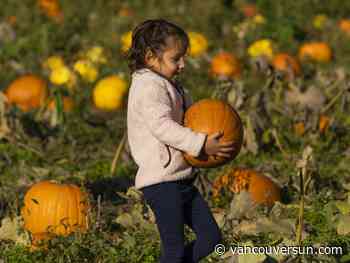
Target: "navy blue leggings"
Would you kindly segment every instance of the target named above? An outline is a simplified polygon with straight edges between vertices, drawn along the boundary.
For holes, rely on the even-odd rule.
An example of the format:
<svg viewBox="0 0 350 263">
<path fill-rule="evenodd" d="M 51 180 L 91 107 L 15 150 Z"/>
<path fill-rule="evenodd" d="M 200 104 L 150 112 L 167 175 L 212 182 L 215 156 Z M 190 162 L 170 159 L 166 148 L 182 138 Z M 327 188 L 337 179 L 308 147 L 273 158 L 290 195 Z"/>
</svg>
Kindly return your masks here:
<svg viewBox="0 0 350 263">
<path fill-rule="evenodd" d="M 140 189 L 143 193 L 146 201 L 150 206 L 155 215 L 156 221 L 160 236 L 162 246 L 160 263 L 197 263 L 201 259 L 212 253 L 216 244 L 220 243 L 222 238 L 220 230 L 206 202 L 198 190 L 193 184 L 191 180 L 182 181 L 166 182 L 153 185 Z M 185 223 L 193 230 L 196 235 L 196 239 L 185 246 L 184 225 Z"/>
</svg>

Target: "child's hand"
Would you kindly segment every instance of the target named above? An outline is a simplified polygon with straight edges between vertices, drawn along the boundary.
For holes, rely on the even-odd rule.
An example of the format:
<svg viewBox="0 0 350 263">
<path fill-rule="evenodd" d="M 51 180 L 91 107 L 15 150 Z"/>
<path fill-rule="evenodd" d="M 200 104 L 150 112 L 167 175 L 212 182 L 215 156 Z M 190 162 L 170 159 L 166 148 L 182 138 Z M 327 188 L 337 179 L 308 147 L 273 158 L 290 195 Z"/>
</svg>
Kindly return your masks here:
<svg viewBox="0 0 350 263">
<path fill-rule="evenodd" d="M 223 136 L 223 132 L 218 132 L 208 136 L 203 149 L 205 154 L 210 155 L 229 158 L 234 149 L 233 144 L 234 146 L 234 141 L 224 142 L 219 142 L 219 138 Z"/>
</svg>

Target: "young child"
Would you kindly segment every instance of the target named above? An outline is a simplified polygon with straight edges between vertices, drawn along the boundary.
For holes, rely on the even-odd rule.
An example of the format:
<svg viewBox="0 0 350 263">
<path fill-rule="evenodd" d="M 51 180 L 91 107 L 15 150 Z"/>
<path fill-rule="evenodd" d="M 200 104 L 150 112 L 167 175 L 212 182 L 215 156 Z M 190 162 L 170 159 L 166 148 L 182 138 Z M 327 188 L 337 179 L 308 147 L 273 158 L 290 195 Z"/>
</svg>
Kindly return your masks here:
<svg viewBox="0 0 350 263">
<path fill-rule="evenodd" d="M 132 34 L 132 44 L 128 55 L 132 78 L 128 101 L 127 124 L 127 132 L 131 153 L 138 166 L 135 183 L 135 187 L 143 193 L 145 199 L 154 213 L 162 244 L 161 263 L 190 262 L 197 262 L 211 253 L 214 249 L 215 245 L 221 241 L 221 233 L 206 202 L 198 190 L 193 184 L 197 171 L 185 161 L 182 152 L 195 156 L 202 154 L 228 157 L 233 148 L 233 142 L 219 143 L 221 132 L 211 135 L 195 132 L 183 126 L 183 118 L 185 110 L 191 103 L 191 99 L 174 79 L 177 74 L 181 73 L 185 65 L 185 56 L 189 43 L 188 35 L 180 27 L 162 19 L 145 21 L 136 27 Z M 196 235 L 196 240 L 185 246 L 184 224 L 188 225 Z"/>
</svg>

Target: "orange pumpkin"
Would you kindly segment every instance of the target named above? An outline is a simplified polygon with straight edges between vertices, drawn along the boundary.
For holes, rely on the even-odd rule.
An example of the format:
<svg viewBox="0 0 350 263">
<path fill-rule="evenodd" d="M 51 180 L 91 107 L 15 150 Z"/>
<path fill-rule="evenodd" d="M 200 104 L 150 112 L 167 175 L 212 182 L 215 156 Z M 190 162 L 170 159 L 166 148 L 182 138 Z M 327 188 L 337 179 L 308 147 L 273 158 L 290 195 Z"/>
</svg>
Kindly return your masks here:
<svg viewBox="0 0 350 263">
<path fill-rule="evenodd" d="M 325 133 L 326 131 L 329 127 L 331 121 L 330 117 L 329 117 L 325 115 L 321 114 L 319 118 L 319 132 L 321 133 Z"/>
<path fill-rule="evenodd" d="M 299 58 L 300 60 L 304 60 L 308 58 L 314 61 L 319 62 L 329 62 L 332 58 L 332 51 L 328 44 L 324 42 L 309 42 L 311 43 L 306 43 L 300 47 L 299 52 Z"/>
<path fill-rule="evenodd" d="M 242 5 L 240 9 L 242 13 L 243 13 L 245 17 L 255 17 L 253 16 L 257 15 L 258 11 L 256 5 L 252 4 L 246 4 Z"/>
<path fill-rule="evenodd" d="M 350 19 L 341 19 L 338 24 L 339 29 L 345 33 L 349 35 L 350 35 Z"/>
<path fill-rule="evenodd" d="M 71 112 L 74 106 L 74 102 L 72 98 L 67 96 L 65 96 L 62 98 L 63 106 L 63 111 L 66 112 Z M 52 111 L 54 110 L 56 106 L 56 102 L 55 99 L 53 99 L 49 102 L 48 107 L 48 109 Z"/>
<path fill-rule="evenodd" d="M 24 220 L 24 228 L 31 233 L 33 241 L 33 245 L 36 245 L 38 241 L 47 239 L 54 235 L 61 235 L 65 236 L 73 232 L 79 231 L 84 232 L 88 229 L 88 218 L 87 214 L 89 207 L 88 196 L 75 185 L 67 184 L 60 184 L 49 181 L 43 181 L 33 185 L 26 193 L 24 199 L 24 205 L 21 210 L 21 214 Z"/>
<path fill-rule="evenodd" d="M 295 134 L 299 136 L 303 136 L 304 135 L 306 130 L 305 131 L 305 126 L 304 122 L 301 121 L 299 122 L 294 123 L 294 130 Z"/>
<path fill-rule="evenodd" d="M 17 17 L 14 15 L 10 15 L 12 16 L 8 16 L 6 20 L 7 20 L 7 21 L 10 25 L 15 26 L 17 22 Z"/>
<path fill-rule="evenodd" d="M 226 173 L 222 176 L 218 177 L 214 180 L 212 192 L 214 198 L 217 198 L 222 188 L 227 187 L 232 193 L 238 193 L 242 191 L 247 191 L 250 195 L 254 203 L 259 204 L 263 204 L 268 206 L 272 206 L 276 201 L 281 201 L 281 190 L 279 186 L 269 178 L 261 173 L 251 169 L 235 168 Z"/>
<path fill-rule="evenodd" d="M 289 78 L 291 78 L 293 77 L 288 74 L 291 74 L 295 76 L 299 75 L 301 73 L 301 69 L 298 61 L 292 56 L 286 53 L 278 53 L 274 58 L 272 63 L 274 68 L 276 69 L 287 73 Z"/>
<path fill-rule="evenodd" d="M 41 9 L 47 16 L 51 18 L 55 21 L 59 23 L 63 22 L 63 13 L 60 7 L 58 0 L 38 0 L 38 4 Z"/>
<path fill-rule="evenodd" d="M 241 68 L 239 60 L 232 54 L 228 52 L 223 51 L 214 56 L 211 62 L 211 72 L 212 76 L 217 77 L 222 77 L 235 78 L 240 77 L 241 73 Z"/>
<path fill-rule="evenodd" d="M 23 111 L 26 112 L 39 107 L 42 105 L 47 97 L 47 86 L 46 81 L 39 77 L 32 74 L 28 74 L 20 77 L 13 81 L 5 90 L 5 94 L 10 104 L 14 104 Z"/>
<path fill-rule="evenodd" d="M 118 16 L 123 17 L 132 17 L 134 14 L 133 10 L 128 7 L 123 7 L 119 10 L 118 15 Z"/>
<path fill-rule="evenodd" d="M 241 149 L 243 138 L 243 128 L 241 120 L 236 111 L 228 104 L 220 100 L 212 99 L 204 99 L 195 103 L 186 111 L 184 121 L 184 126 L 191 128 L 193 131 L 198 132 L 205 133 L 209 135 L 219 131 L 223 132 L 223 136 L 220 139 L 221 142 L 234 141 L 235 150 L 231 153 L 231 158 L 227 159 L 222 157 L 218 157 L 203 155 L 199 157 L 194 157 L 184 153 L 185 160 L 191 165 L 197 167 L 216 167 L 224 164 L 234 159 Z"/>
</svg>

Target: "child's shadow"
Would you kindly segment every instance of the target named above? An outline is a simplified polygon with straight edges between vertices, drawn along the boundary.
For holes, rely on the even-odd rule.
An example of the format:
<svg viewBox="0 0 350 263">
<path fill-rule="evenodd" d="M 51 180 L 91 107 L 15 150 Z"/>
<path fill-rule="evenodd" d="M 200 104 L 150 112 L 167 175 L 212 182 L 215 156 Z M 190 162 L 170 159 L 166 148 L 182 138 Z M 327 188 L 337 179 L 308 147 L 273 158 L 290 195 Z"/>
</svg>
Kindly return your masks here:
<svg viewBox="0 0 350 263">
<path fill-rule="evenodd" d="M 123 203 L 125 200 L 119 196 L 116 192 L 126 192 L 129 187 L 133 186 L 133 180 L 129 178 L 125 177 L 113 177 L 111 178 L 104 178 L 89 182 L 85 185 L 87 189 L 92 195 L 95 201 L 96 200 L 97 200 L 99 195 L 100 197 L 102 202 L 121 203 Z"/>
</svg>

